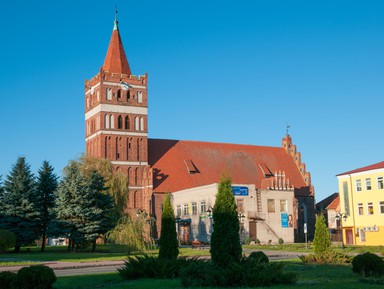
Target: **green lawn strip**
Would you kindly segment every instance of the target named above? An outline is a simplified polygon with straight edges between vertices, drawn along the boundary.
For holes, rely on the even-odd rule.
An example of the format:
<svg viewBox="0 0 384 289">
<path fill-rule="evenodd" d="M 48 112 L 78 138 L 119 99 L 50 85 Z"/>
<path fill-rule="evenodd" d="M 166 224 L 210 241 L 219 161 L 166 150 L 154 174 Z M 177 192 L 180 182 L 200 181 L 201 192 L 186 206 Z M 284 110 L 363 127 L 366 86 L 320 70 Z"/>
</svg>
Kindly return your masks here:
<svg viewBox="0 0 384 289">
<path fill-rule="evenodd" d="M 294 272 L 299 274 L 299 278 L 297 283 L 292 285 L 276 286 L 267 287 L 273 289 L 288 289 L 307 288 L 318 289 L 322 288 L 337 289 L 343 288 L 354 289 L 368 288 L 369 289 L 379 289 L 383 288 L 383 284 L 369 284 L 360 282 L 359 277 L 352 272 L 350 265 L 324 265 L 304 264 L 300 262 L 284 261 L 280 261 L 286 264 L 284 271 Z M 58 281 L 53 285 L 57 289 L 67 289 L 71 288 L 76 289 L 106 288 L 121 289 L 119 288 L 142 289 L 164 289 L 168 288 L 181 289 L 181 279 L 143 279 L 128 281 L 122 280 L 116 272 L 111 274 L 87 275 L 68 277 L 58 277 Z M 211 287 L 203 287 L 206 289 L 214 289 Z M 193 289 L 198 287 L 190 287 Z"/>
</svg>

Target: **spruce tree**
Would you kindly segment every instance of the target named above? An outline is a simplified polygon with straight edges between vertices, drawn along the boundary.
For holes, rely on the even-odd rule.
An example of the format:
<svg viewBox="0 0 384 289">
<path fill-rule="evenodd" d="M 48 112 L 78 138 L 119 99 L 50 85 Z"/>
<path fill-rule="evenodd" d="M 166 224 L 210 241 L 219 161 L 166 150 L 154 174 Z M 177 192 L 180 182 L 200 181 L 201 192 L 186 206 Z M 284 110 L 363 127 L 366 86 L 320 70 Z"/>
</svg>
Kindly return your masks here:
<svg viewBox="0 0 384 289">
<path fill-rule="evenodd" d="M 16 238 L 15 252 L 19 252 L 21 246 L 35 241 L 38 236 L 38 213 L 36 203 L 36 185 L 34 176 L 31 172 L 29 164 L 26 162 L 25 157 L 19 157 L 8 176 L 4 182 L 3 190 L 1 200 L 0 210 L 2 214 L 0 222 L 0 228 L 8 230 L 15 234 Z"/>
<path fill-rule="evenodd" d="M 242 251 L 239 234 L 239 223 L 236 202 L 232 190 L 230 177 L 226 175 L 223 175 L 220 181 L 213 210 L 213 230 L 211 238 L 211 247 L 210 251 L 212 260 L 215 265 L 221 267 L 225 267 L 229 264 L 235 262 L 240 262 Z"/>
<path fill-rule="evenodd" d="M 161 233 L 159 241 L 159 258 L 164 259 L 177 259 L 179 252 L 177 235 L 174 211 L 171 204 L 171 198 L 169 193 L 167 193 L 163 201 L 162 215 L 161 224 Z"/>
<path fill-rule="evenodd" d="M 316 255 L 320 255 L 328 252 L 331 248 L 331 244 L 330 235 L 327 227 L 325 221 L 324 216 L 321 214 L 316 216 L 315 233 L 313 242 L 314 248 L 314 252 Z"/>
<path fill-rule="evenodd" d="M 37 200 L 39 215 L 39 232 L 42 237 L 42 242 L 41 251 L 44 251 L 45 247 L 48 226 L 50 222 L 54 217 L 53 211 L 55 198 L 54 193 L 56 191 L 58 184 L 58 178 L 54 171 L 53 167 L 49 163 L 48 161 L 44 161 L 41 167 L 38 172 L 37 185 Z"/>
</svg>

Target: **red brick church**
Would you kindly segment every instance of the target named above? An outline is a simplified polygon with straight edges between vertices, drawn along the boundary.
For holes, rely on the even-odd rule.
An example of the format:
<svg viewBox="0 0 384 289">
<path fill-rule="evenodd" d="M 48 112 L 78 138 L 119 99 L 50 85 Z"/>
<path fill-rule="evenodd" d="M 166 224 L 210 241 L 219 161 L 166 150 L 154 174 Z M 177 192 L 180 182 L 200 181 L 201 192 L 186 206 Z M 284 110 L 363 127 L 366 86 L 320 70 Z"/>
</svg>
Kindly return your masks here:
<svg viewBox="0 0 384 289">
<path fill-rule="evenodd" d="M 296 242 L 304 239 L 304 223 L 308 224 L 308 239 L 313 237 L 315 212 L 314 201 L 314 189 L 311 183 L 311 177 L 288 133 L 282 140 L 282 147 L 277 147 L 215 143 L 199 141 L 148 139 L 148 74 L 133 76 L 123 46 L 116 17 L 109 45 L 104 62 L 98 73 L 91 79 L 85 81 L 85 106 L 86 152 L 87 156 L 110 159 L 116 171 L 120 171 L 127 176 L 129 187 L 127 208 L 144 210 L 158 220 L 156 232 L 160 231 L 161 205 L 164 194 L 170 191 L 180 204 L 175 204 L 175 213 L 182 221 L 179 225 L 183 232 L 189 231 L 188 238 L 202 238 L 201 221 L 207 222 L 206 213 L 209 206 L 213 206 L 214 201 L 200 193 L 206 189 L 209 196 L 210 186 L 218 182 L 222 173 L 226 171 L 231 177 L 233 183 L 247 188 L 247 194 L 236 196 L 238 208 L 242 207 L 243 221 L 246 234 L 253 239 L 276 239 L 279 235 Z M 291 226 L 286 224 L 287 216 L 294 218 Z"/>
</svg>

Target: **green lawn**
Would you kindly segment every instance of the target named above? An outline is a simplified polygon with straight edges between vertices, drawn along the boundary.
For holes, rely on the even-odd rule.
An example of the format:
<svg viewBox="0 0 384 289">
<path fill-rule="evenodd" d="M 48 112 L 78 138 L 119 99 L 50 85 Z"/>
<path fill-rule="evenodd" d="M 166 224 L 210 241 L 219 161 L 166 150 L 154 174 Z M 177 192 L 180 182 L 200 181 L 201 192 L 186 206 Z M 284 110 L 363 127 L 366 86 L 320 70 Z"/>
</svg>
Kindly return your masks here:
<svg viewBox="0 0 384 289">
<path fill-rule="evenodd" d="M 384 278 L 381 284 L 368 284 L 361 281 L 358 276 L 352 273 L 351 266 L 341 265 L 306 265 L 300 262 L 285 261 L 286 265 L 285 270 L 295 272 L 299 274 L 299 279 L 297 283 L 293 285 L 276 286 L 268 287 L 272 289 L 290 289 L 305 288 L 318 289 L 322 288 L 337 289 L 343 288 L 354 289 L 368 288 L 369 289 L 382 289 L 384 284 Z M 139 289 L 153 288 L 160 289 L 175 288 L 174 289 L 182 288 L 180 279 L 165 280 L 153 279 L 145 279 L 130 281 L 121 280 L 118 274 L 103 274 L 101 275 L 91 275 L 68 277 L 59 277 L 57 282 L 54 285 L 56 289 L 80 289 L 103 288 L 118 289 L 122 288 Z M 203 287 L 208 289 L 211 287 Z"/>
</svg>

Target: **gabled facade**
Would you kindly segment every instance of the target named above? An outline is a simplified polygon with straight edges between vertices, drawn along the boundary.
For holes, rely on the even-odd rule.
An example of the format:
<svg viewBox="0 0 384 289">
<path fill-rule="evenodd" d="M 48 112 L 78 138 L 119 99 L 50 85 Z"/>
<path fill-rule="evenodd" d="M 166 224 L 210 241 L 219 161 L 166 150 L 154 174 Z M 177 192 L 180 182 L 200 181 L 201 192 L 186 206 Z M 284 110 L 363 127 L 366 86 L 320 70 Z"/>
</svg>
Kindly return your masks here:
<svg viewBox="0 0 384 289">
<path fill-rule="evenodd" d="M 240 233 L 255 240 L 274 241 L 281 237 L 287 242 L 304 242 L 304 223 L 307 224 L 309 240 L 313 237 L 315 218 L 314 189 L 311 183 L 311 177 L 288 133 L 283 139 L 281 147 L 273 147 L 174 140 L 148 139 L 148 115 L 147 74 L 138 77 L 132 74 L 122 43 L 116 17 L 104 64 L 96 75 L 85 83 L 86 154 L 93 157 L 110 159 L 115 170 L 125 174 L 129 183 L 129 192 L 127 192 L 127 209 L 145 210 L 157 219 L 157 227 L 152 229 L 154 237 L 158 237 L 161 227 L 161 211 L 163 196 L 168 192 L 172 192 L 176 216 L 181 205 L 183 213 L 179 216 L 185 223 L 179 223 L 179 229 L 193 231 L 187 235 L 187 242 L 197 236 L 209 239 L 210 224 L 206 214 L 208 207 L 213 206 L 219 180 L 223 172 L 227 172 L 237 187 L 246 188 L 247 195 L 236 195 L 242 226 Z M 198 228 L 206 231 L 205 236 Z"/>
<path fill-rule="evenodd" d="M 364 167 L 343 173 L 337 175 L 339 185 L 340 199 L 340 205 L 341 213 L 347 217 L 345 221 L 342 221 L 343 233 L 343 237 L 346 244 L 363 245 L 384 245 L 384 180 L 384 162 L 374 164 Z"/>
</svg>

